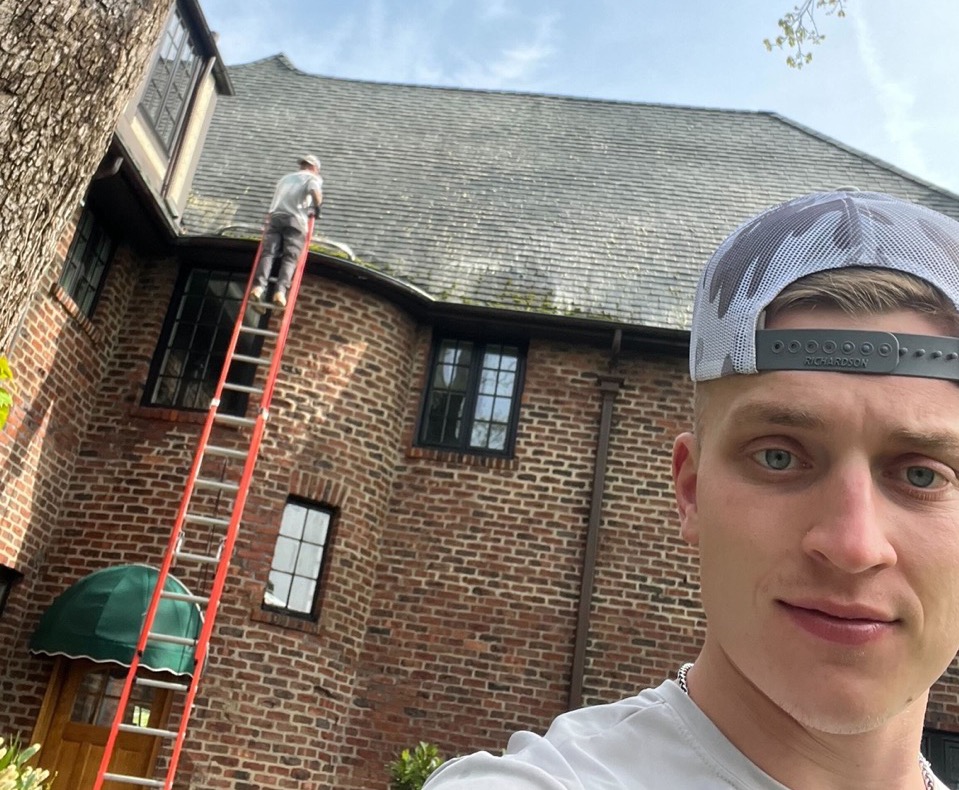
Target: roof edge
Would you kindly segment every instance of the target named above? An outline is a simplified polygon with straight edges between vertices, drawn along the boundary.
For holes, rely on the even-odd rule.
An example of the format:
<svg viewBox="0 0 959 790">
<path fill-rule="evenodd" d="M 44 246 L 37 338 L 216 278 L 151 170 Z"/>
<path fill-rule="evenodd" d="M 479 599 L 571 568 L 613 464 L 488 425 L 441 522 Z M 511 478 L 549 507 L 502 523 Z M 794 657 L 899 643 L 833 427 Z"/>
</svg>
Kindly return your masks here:
<svg viewBox="0 0 959 790">
<path fill-rule="evenodd" d="M 689 104 L 595 97 L 565 94 L 490 88 L 474 88 L 451 85 L 389 81 L 340 76 L 310 72 L 297 67 L 286 53 L 281 52 L 243 63 L 228 64 L 228 69 L 237 69 L 256 66 L 276 61 L 292 72 L 300 76 L 356 84 L 453 92 L 460 93 L 513 96 L 531 98 L 541 98 L 586 103 L 625 106 L 635 106 L 715 113 L 747 115 L 763 115 L 767 112 L 751 109 L 739 109 L 720 107 L 710 107 Z"/>
<path fill-rule="evenodd" d="M 363 264 L 311 249 L 307 261 L 312 273 L 351 283 L 357 287 L 378 294 L 423 320 L 435 323 L 522 325 L 524 329 L 544 334 L 594 340 L 598 337 L 605 337 L 620 329 L 630 345 L 669 354 L 688 353 L 689 329 L 650 326 L 609 318 L 563 315 L 441 300 L 416 285 Z M 233 237 L 209 235 L 181 237 L 176 245 L 181 249 L 195 251 L 211 248 L 242 255 L 244 259 L 252 259 L 252 253 L 244 254 L 247 249 L 255 250 L 257 240 Z"/>
<path fill-rule="evenodd" d="M 861 150 L 794 120 L 773 111 L 761 111 L 761 113 L 779 121 L 823 142 L 867 161 L 894 174 L 899 177 L 935 191 L 952 200 L 959 202 L 959 195 L 940 185 L 929 181 L 873 155 Z"/>
<path fill-rule="evenodd" d="M 221 55 L 218 44 L 218 34 L 211 30 L 198 0 L 182 0 L 184 10 L 189 14 L 190 19 L 199 30 L 201 34 L 201 43 L 207 55 L 213 59 L 213 66 L 212 70 L 220 95 L 235 96 L 235 90 L 229 75 L 228 68 Z"/>
</svg>

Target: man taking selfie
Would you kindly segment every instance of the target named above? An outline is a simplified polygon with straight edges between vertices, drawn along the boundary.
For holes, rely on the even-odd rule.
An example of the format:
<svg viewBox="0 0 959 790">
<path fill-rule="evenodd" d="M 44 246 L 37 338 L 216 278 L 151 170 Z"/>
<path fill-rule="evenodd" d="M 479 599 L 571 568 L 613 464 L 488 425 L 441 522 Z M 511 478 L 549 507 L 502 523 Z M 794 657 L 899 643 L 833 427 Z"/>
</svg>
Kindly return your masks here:
<svg viewBox="0 0 959 790">
<path fill-rule="evenodd" d="M 544 736 L 516 732 L 502 757 L 482 752 L 444 764 L 424 790 L 620 790 L 743 788 L 760 790 L 945 790 L 919 752 L 929 689 L 955 658 L 959 636 L 959 221 L 883 194 L 840 191 L 799 197 L 750 219 L 721 244 L 706 266 L 696 294 L 690 341 L 690 372 L 696 387 L 693 430 L 675 439 L 672 467 L 681 536 L 698 551 L 706 633 L 699 656 L 658 687 L 621 701 L 572 711 L 557 718 Z"/>
</svg>

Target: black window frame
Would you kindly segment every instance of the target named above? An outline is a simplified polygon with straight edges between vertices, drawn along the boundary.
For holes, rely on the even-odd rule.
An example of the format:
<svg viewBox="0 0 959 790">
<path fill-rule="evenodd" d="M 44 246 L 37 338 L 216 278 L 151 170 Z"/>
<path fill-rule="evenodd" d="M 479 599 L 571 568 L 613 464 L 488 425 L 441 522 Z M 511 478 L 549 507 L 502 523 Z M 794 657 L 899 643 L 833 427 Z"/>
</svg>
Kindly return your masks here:
<svg viewBox="0 0 959 790">
<path fill-rule="evenodd" d="M 508 458 L 514 455 L 520 415 L 521 401 L 524 386 L 528 344 L 526 340 L 513 337 L 497 337 L 481 338 L 468 334 L 452 332 L 436 331 L 433 338 L 416 434 L 416 446 L 464 454 Z M 509 417 L 505 423 L 506 435 L 503 448 L 494 448 L 472 445 L 472 436 L 474 425 L 477 421 L 476 409 L 480 396 L 481 375 L 487 351 L 495 347 L 516 349 L 516 365 Z M 461 418 L 462 423 L 459 438 L 455 440 L 432 439 L 430 413 L 435 387 L 436 372 L 446 343 L 472 343 L 472 349 Z"/>
<path fill-rule="evenodd" d="M 117 248 L 116 241 L 89 206 L 84 206 L 78 219 L 75 232 L 66 256 L 58 282 L 60 287 L 66 292 L 85 316 L 92 318 L 102 292 L 105 281 Z"/>
<path fill-rule="evenodd" d="M 174 3 L 164 29 L 146 82 L 138 103 L 139 112 L 168 156 L 175 150 L 176 144 L 182 133 L 185 121 L 202 71 L 203 57 L 199 41 L 186 14 L 181 9 L 178 3 Z M 185 51 L 191 52 L 190 70 L 184 81 L 180 72 L 184 62 L 182 57 Z M 174 100 L 179 103 L 174 113 L 169 111 Z"/>
<path fill-rule="evenodd" d="M 264 589 L 261 608 L 266 611 L 274 612 L 298 619 L 316 622 L 319 618 L 331 562 L 329 557 L 333 551 L 339 517 L 338 509 L 327 504 L 292 495 L 284 503 L 280 530 L 277 534 L 271 559 L 267 585 Z M 314 585 L 309 612 L 289 607 L 292 590 L 292 583 L 288 590 L 283 605 L 267 601 L 267 595 L 274 595 L 274 573 L 296 578 L 311 578 L 295 572 L 300 558 L 300 552 L 305 542 L 320 546 L 320 561 L 315 576 L 311 579 Z M 305 528 L 297 540 L 297 553 L 292 572 L 276 567 L 277 557 L 277 549 L 282 539 L 293 540 L 290 536 L 283 534 L 283 519 L 290 507 L 300 508 L 308 514 L 312 512 L 324 513 L 327 519 L 324 542 L 320 544 L 304 540 Z M 304 519 L 305 526 L 307 515 Z"/>
<path fill-rule="evenodd" d="M 23 574 L 15 569 L 0 563 L 0 618 L 4 614 L 8 600 L 13 588 L 23 579 Z"/>
<path fill-rule="evenodd" d="M 222 266 L 182 265 L 169 303 L 163 328 L 158 339 L 141 401 L 142 406 L 192 412 L 204 412 L 208 410 L 225 361 L 226 353 L 249 277 L 248 271 Z M 203 346 L 193 347 L 197 334 L 197 323 L 181 320 L 188 307 L 188 299 L 200 297 L 199 317 L 207 320 L 199 326 L 208 327 L 216 321 L 216 328 Z M 224 389 L 218 412 L 242 417 L 248 406 L 248 393 Z M 246 362 L 233 362 L 228 381 L 248 387 L 255 383 L 257 365 Z M 247 356 L 260 356 L 264 341 L 263 336 L 244 333 L 239 336 L 236 352 Z M 231 299 L 209 300 L 213 314 L 205 313 L 210 282 L 215 276 L 225 279 L 224 292 L 229 292 Z M 245 321 L 252 321 L 257 328 L 266 328 L 270 314 L 257 315 L 248 307 Z M 159 397 L 161 388 L 177 380 L 171 398 Z M 168 363 L 180 362 L 182 375 L 176 375 L 167 370 Z M 198 382 L 194 397 L 182 388 Z M 202 282 L 207 290 L 200 296 L 196 287 Z M 198 371 L 204 372 L 202 377 L 188 375 Z M 230 312 L 229 304 L 235 305 L 236 312 Z M 185 345 L 188 334 L 191 342 Z"/>
</svg>

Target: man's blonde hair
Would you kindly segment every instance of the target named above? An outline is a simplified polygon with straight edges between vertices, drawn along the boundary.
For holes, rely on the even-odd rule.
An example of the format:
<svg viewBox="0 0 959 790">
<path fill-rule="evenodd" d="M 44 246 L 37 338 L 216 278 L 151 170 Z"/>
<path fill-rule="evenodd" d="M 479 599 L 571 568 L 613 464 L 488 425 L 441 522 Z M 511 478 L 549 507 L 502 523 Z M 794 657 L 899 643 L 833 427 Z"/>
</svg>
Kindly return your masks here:
<svg viewBox="0 0 959 790">
<path fill-rule="evenodd" d="M 836 309 L 853 316 L 875 315 L 900 310 L 906 310 L 923 314 L 942 324 L 943 331 L 951 336 L 959 333 L 959 312 L 949 299 L 937 288 L 919 277 L 897 270 L 856 267 L 849 267 L 818 272 L 804 277 L 789 285 L 770 303 L 765 312 L 768 321 L 780 313 L 795 309 L 814 309 L 818 307 Z"/>
<path fill-rule="evenodd" d="M 847 267 L 819 272 L 803 277 L 788 286 L 774 298 L 764 312 L 767 321 L 771 321 L 776 315 L 793 310 L 813 310 L 817 308 L 839 310 L 849 315 L 860 317 L 905 310 L 926 315 L 940 326 L 940 332 L 947 336 L 959 336 L 959 310 L 940 290 L 919 277 L 897 270 L 860 267 Z M 709 381 L 695 384 L 693 403 L 695 429 L 698 434 L 702 432 L 702 421 Z"/>
</svg>

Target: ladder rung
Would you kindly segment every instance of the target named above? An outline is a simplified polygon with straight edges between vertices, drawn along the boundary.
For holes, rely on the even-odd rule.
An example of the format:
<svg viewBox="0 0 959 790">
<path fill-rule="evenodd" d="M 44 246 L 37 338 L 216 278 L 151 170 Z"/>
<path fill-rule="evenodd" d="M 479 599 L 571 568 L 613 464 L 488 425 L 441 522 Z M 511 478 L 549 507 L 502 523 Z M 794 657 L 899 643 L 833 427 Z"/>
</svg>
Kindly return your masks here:
<svg viewBox="0 0 959 790">
<path fill-rule="evenodd" d="M 179 733 L 175 731 L 155 728 L 143 727 L 131 724 L 120 724 L 118 729 L 124 732 L 135 733 L 171 739 L 175 739 Z"/>
<path fill-rule="evenodd" d="M 224 382 L 223 389 L 238 392 L 243 392 L 249 394 L 260 395 L 263 393 L 263 389 L 258 387 L 236 384 L 228 382 Z"/>
<path fill-rule="evenodd" d="M 234 353 L 231 360 L 264 366 L 269 365 L 271 361 L 269 357 L 257 357 Z"/>
<path fill-rule="evenodd" d="M 184 593 L 170 592 L 165 590 L 161 592 L 161 598 L 170 600 L 179 601 L 200 605 L 204 605 L 209 602 L 209 598 L 207 597 Z"/>
<path fill-rule="evenodd" d="M 257 420 L 249 418 L 217 413 L 214 418 L 216 422 L 238 426 L 254 426 Z"/>
<path fill-rule="evenodd" d="M 272 338 L 278 337 L 278 332 L 272 330 L 255 327 L 243 324 L 240 331 L 243 333 Z"/>
<path fill-rule="evenodd" d="M 228 481 L 222 481 L 198 477 L 195 482 L 196 487 L 206 488 L 211 489 L 230 492 L 237 492 L 239 489 L 239 484 Z"/>
<path fill-rule="evenodd" d="M 194 638 L 181 637 L 174 635 L 155 632 L 148 632 L 148 639 L 153 641 L 164 642 L 186 646 L 195 646 L 198 641 Z"/>
<path fill-rule="evenodd" d="M 187 513 L 185 516 L 185 520 L 191 523 L 199 524 L 207 526 L 220 527 L 228 527 L 230 523 L 230 519 L 218 517 L 205 516 L 199 514 Z"/>
<path fill-rule="evenodd" d="M 214 564 L 218 564 L 221 559 L 217 556 L 202 555 L 185 552 L 176 552 L 176 558 L 201 563 Z"/>
<path fill-rule="evenodd" d="M 211 445 L 208 444 L 204 453 L 211 455 L 215 455 L 232 458 L 240 460 L 245 460 L 248 456 L 248 451 L 244 450 L 219 446 Z"/>
<path fill-rule="evenodd" d="M 157 680 L 151 678 L 137 677 L 136 684 L 139 686 L 177 691 L 185 691 L 189 690 L 189 684 Z"/>
<path fill-rule="evenodd" d="M 185 497 L 171 535 L 171 545 L 165 556 L 164 568 L 169 568 L 171 561 L 219 566 L 218 577 L 227 571 L 231 558 L 234 534 L 240 523 L 250 468 L 255 460 L 259 436 L 269 418 L 268 396 L 278 372 L 283 343 L 292 315 L 284 315 L 288 306 L 271 301 L 252 304 L 252 283 L 247 286 L 242 304 L 259 314 L 270 313 L 249 325 L 247 312 L 237 317 L 227 368 L 233 364 L 257 366 L 246 370 L 252 374 L 241 383 L 222 381 L 209 405 L 207 420 L 191 473 L 186 482 Z M 187 700 L 191 699 L 206 668 L 208 632 L 204 629 L 193 638 L 161 631 L 168 626 L 155 623 L 157 602 L 165 600 L 185 603 L 203 609 L 200 616 L 212 618 L 216 615 L 217 586 L 205 595 L 157 589 L 149 614 L 144 619 L 141 647 L 153 643 L 180 645 L 195 654 L 193 678 L 158 679 L 165 676 L 136 677 L 137 658 L 133 660 L 110 733 L 95 782 L 164 789 L 174 781 L 182 742 L 193 708 L 192 703 L 180 711 L 179 731 L 124 722 L 128 715 L 127 703 L 131 685 L 173 692 L 185 692 Z M 163 757 L 168 764 L 166 780 L 107 772 L 118 745 L 117 732 L 167 740 L 173 755 Z M 235 392 L 260 398 L 255 415 L 220 413 L 222 392 Z M 189 501 L 195 488 L 235 494 L 231 516 L 223 517 L 220 508 L 206 508 L 202 500 L 209 499 L 209 493 L 193 506 Z M 208 443 L 215 426 L 249 428 L 250 447 L 236 447 L 243 442 L 224 439 L 230 446 Z M 229 461 L 243 461 L 245 477 L 236 483 L 237 475 L 220 474 L 202 463 L 207 455 L 219 459 L 218 466 L 237 466 Z M 239 333 L 256 340 L 245 351 L 267 351 L 257 356 L 238 352 L 235 344 Z M 223 530 L 218 548 L 197 535 L 188 538 L 188 530 L 199 533 Z M 304 245 L 296 265 L 302 268 L 308 256 L 309 245 Z M 279 322 L 279 331 L 264 327 L 274 314 Z M 260 374 L 261 369 L 268 379 L 256 386 L 252 373 Z M 132 720 L 150 724 L 150 720 L 135 713 Z M 311 216 L 308 223 L 308 235 L 313 233 L 314 221 Z M 214 554 L 180 550 L 187 547 Z M 272 298 L 283 301 L 282 290 Z M 192 506 L 205 513 L 188 512 Z M 201 468 L 213 478 L 200 475 Z M 227 497 L 214 496 L 217 501 Z M 195 529 L 196 525 L 210 529 Z"/>
<path fill-rule="evenodd" d="M 111 773 L 104 773 L 104 779 L 138 786 L 163 788 L 166 782 L 156 780 Z"/>
</svg>

